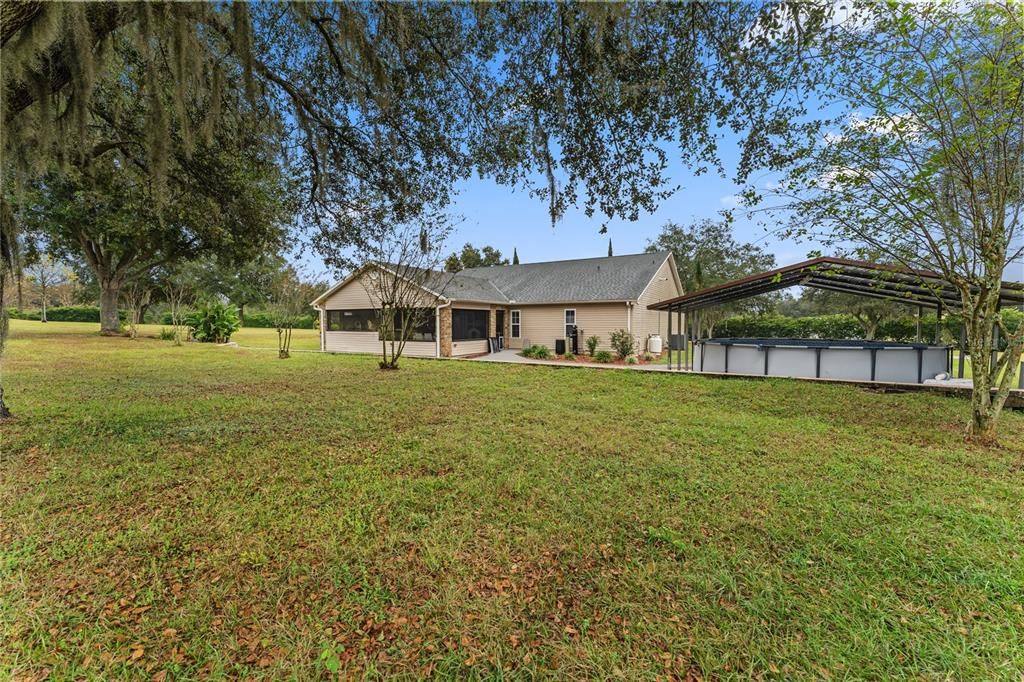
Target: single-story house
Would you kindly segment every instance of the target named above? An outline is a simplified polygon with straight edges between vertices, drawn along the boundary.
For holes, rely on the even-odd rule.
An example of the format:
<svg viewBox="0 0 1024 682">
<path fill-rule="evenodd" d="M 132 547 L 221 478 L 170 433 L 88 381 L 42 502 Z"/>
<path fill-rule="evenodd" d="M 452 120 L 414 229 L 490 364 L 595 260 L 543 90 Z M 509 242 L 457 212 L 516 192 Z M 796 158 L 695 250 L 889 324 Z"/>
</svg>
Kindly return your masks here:
<svg viewBox="0 0 1024 682">
<path fill-rule="evenodd" d="M 632 333 L 641 348 L 646 348 L 647 338 L 656 334 L 667 340 L 668 312 L 648 310 L 649 305 L 683 294 L 673 257 L 668 251 L 641 254 L 466 269 L 457 273 L 432 272 L 421 281 L 433 304 L 426 322 L 416 329 L 404 349 L 405 356 L 446 357 L 482 354 L 490 351 L 489 338 L 499 338 L 502 347 L 517 349 L 532 345 L 545 345 L 554 350 L 557 340 L 571 337 L 578 328 L 580 351 L 587 336 L 599 336 L 601 349 L 610 349 L 610 333 L 621 328 Z M 387 271 L 387 264 L 371 264 L 361 268 L 311 302 L 320 315 L 320 343 L 322 351 L 376 353 L 381 349 L 377 329 L 378 307 L 366 279 L 368 267 Z"/>
</svg>

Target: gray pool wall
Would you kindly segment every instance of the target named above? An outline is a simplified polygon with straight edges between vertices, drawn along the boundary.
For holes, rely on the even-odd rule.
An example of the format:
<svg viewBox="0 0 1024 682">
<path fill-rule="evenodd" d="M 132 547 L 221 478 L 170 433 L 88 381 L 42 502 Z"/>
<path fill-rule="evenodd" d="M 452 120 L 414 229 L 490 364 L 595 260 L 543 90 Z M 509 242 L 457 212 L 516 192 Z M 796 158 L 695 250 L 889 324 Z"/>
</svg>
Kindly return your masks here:
<svg viewBox="0 0 1024 682">
<path fill-rule="evenodd" d="M 812 341 L 817 347 L 802 347 L 789 342 L 784 345 L 733 343 L 720 343 L 706 341 L 695 344 L 694 369 L 707 372 L 845 380 L 914 383 L 933 378 L 938 374 L 949 371 L 949 346 L 919 346 L 885 345 L 872 348 L 824 344 Z M 918 376 L 918 352 L 921 356 L 921 377 Z M 872 352 L 874 356 L 875 369 L 872 376 Z M 728 367 L 726 367 L 726 348 L 728 348 Z M 767 370 L 764 362 L 767 353 Z"/>
</svg>

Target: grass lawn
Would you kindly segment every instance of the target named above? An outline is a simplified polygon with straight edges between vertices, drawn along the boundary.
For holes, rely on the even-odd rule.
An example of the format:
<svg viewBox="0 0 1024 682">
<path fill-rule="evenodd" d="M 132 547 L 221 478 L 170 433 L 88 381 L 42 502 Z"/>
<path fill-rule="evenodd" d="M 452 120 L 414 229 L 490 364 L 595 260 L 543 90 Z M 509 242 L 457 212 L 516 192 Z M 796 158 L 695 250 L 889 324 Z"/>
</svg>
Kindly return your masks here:
<svg viewBox="0 0 1024 682">
<path fill-rule="evenodd" d="M 44 323 L 33 321 L 13 321 L 15 331 L 22 331 L 26 333 L 67 334 L 79 335 L 99 332 L 99 323 L 90 324 L 84 323 L 52 322 Z M 249 328 L 243 327 L 232 336 L 231 340 L 244 347 L 278 350 L 277 330 L 268 328 Z M 314 329 L 295 329 L 293 333 L 291 348 L 295 350 L 319 350 L 319 331 Z M 141 324 L 138 332 L 140 336 L 158 339 L 161 329 L 171 329 L 169 325 Z"/>
<path fill-rule="evenodd" d="M 961 436 L 967 402 L 923 394 L 877 394 L 843 386 L 434 360 L 405 360 L 400 372 L 379 372 L 374 358 L 300 353 L 283 362 L 266 351 L 99 337 L 91 324 L 15 322 L 2 377 L 16 419 L 0 425 L 0 678 L 143 679 L 354 677 L 583 678 L 649 679 L 679 677 L 1021 679 L 1024 663 L 1024 414 L 1005 414 L 999 448 L 966 447 Z M 274 347 L 273 330 L 250 331 Z"/>
</svg>

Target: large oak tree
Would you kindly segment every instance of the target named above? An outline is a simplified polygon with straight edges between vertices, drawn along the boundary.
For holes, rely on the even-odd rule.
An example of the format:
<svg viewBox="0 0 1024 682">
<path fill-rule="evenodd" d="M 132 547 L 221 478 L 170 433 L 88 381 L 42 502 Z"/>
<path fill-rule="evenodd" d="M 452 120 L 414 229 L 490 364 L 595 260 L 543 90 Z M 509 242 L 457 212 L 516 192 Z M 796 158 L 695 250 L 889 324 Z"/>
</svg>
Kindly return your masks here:
<svg viewBox="0 0 1024 682">
<path fill-rule="evenodd" d="M 61 164 L 72 164 L 132 143 L 141 145 L 157 190 L 169 175 L 172 154 L 186 154 L 203 129 L 217 128 L 220 112 L 212 105 L 192 122 L 187 109 L 192 100 L 229 91 L 265 108 L 282 126 L 275 132 L 286 155 L 282 163 L 297 173 L 305 199 L 303 223 L 311 228 L 313 244 L 331 265 L 346 265 L 346 247 L 365 247 L 367 214 L 401 224 L 446 207 L 457 181 L 479 172 L 507 185 L 523 187 L 548 204 L 553 222 L 574 205 L 603 220 L 638 218 L 675 190 L 666 174 L 670 153 L 697 170 L 719 169 L 717 127 L 747 130 L 739 172 L 742 178 L 769 154 L 768 137 L 802 107 L 784 105 L 778 97 L 797 62 L 763 56 L 768 45 L 747 40 L 751 24 L 775 22 L 774 15 L 759 3 L 332 3 L 52 3 L 0 2 L 3 73 L 3 138 L 5 186 L 23 186 Z M 83 145 L 104 83 L 120 75 L 119 38 L 138 46 L 142 127 L 111 117 L 109 137 L 95 145 Z"/>
</svg>

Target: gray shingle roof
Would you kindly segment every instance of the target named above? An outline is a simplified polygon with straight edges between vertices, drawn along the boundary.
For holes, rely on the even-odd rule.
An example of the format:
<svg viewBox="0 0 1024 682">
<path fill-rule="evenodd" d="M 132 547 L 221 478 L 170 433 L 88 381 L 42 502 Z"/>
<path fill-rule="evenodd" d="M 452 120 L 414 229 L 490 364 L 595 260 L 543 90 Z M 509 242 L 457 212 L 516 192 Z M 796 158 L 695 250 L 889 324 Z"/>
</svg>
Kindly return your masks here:
<svg viewBox="0 0 1024 682">
<path fill-rule="evenodd" d="M 657 270 L 668 256 L 668 251 L 628 255 L 477 268 L 464 270 L 453 276 L 442 293 L 448 298 L 456 300 L 478 300 L 487 302 L 529 304 L 636 300 L 653 278 Z"/>
<path fill-rule="evenodd" d="M 526 304 L 636 301 L 670 253 L 668 251 L 640 254 L 467 269 L 457 273 L 431 272 L 424 282 L 427 288 L 451 300 L 501 304 Z M 350 280 L 346 279 L 327 290 L 313 301 L 314 306 L 327 298 Z M 384 262 L 384 267 L 400 272 L 404 269 Z"/>
</svg>

